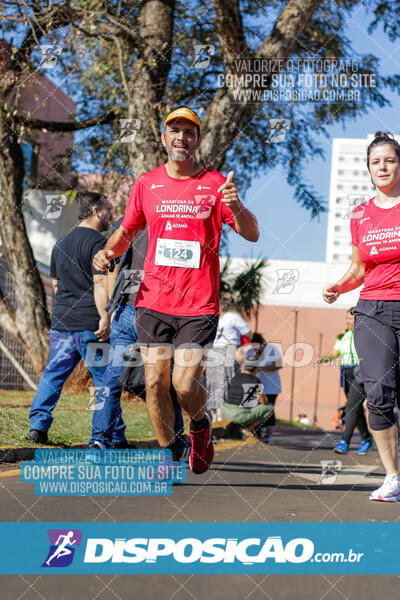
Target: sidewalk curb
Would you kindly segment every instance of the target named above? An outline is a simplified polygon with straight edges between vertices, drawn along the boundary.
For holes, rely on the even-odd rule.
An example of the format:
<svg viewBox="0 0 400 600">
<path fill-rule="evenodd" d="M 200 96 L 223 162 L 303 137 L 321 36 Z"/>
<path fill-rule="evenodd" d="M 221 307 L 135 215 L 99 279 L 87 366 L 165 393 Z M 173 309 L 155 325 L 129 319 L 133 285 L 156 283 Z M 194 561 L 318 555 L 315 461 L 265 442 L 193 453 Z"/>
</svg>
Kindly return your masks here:
<svg viewBox="0 0 400 600">
<path fill-rule="evenodd" d="M 33 460 L 35 448 L 25 447 L 2 447 L 0 450 L 0 463 L 13 463 L 18 462 L 24 460 Z"/>
<path fill-rule="evenodd" d="M 33 447 L 0 447 L 0 463 L 14 463 L 26 460 L 34 460 L 34 454 L 36 449 L 68 449 L 66 450 L 75 449 L 87 449 L 87 444 L 77 444 L 72 446 L 64 446 L 66 445 L 54 446 L 44 445 Z M 160 447 L 155 439 L 144 441 L 137 441 L 129 442 L 129 449 L 153 448 L 154 449 Z"/>
</svg>

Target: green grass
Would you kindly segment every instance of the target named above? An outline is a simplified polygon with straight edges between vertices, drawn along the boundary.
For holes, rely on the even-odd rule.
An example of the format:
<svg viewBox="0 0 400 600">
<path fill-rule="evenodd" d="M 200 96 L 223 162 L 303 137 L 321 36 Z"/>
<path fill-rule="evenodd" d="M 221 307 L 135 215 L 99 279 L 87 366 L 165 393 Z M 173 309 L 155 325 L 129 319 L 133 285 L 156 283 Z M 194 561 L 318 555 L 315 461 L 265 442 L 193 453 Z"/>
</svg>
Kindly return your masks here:
<svg viewBox="0 0 400 600">
<path fill-rule="evenodd" d="M 61 396 L 53 413 L 54 420 L 49 433 L 49 444 L 69 446 L 75 444 L 85 444 L 89 441 L 93 411 L 87 409 L 89 398 L 88 393 L 72 394 L 65 392 Z M 38 445 L 24 439 L 29 427 L 30 422 L 28 416 L 31 403 L 34 396 L 34 392 L 0 390 L 0 446 L 11 446 L 38 447 Z M 150 424 L 144 402 L 133 400 L 122 401 L 123 418 L 127 427 L 126 436 L 128 440 L 145 440 L 154 437 L 154 433 Z"/>
<path fill-rule="evenodd" d="M 91 426 L 93 411 L 87 409 L 89 398 L 88 393 L 72 394 L 63 392 L 53 413 L 54 420 L 49 432 L 49 445 L 64 446 L 70 446 L 76 444 L 87 444 L 90 438 Z M 30 406 L 34 396 L 34 392 L 0 390 L 0 446 L 35 447 L 41 447 L 25 439 L 25 435 L 29 429 L 30 422 L 28 417 Z M 138 400 L 124 400 L 122 404 L 123 418 L 127 427 L 126 436 L 128 440 L 147 440 L 155 437 L 147 415 L 145 404 Z M 300 428 L 315 429 L 321 429 L 317 426 L 311 425 L 306 426 L 295 422 L 277 419 L 277 424 L 295 426 Z"/>
</svg>

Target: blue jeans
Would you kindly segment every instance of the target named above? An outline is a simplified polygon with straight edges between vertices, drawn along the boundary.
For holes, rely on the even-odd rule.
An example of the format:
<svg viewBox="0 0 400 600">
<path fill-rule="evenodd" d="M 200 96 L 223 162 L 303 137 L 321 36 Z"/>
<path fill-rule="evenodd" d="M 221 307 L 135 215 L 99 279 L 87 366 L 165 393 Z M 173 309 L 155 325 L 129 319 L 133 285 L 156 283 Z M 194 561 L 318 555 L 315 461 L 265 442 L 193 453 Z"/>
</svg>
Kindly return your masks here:
<svg viewBox="0 0 400 600">
<path fill-rule="evenodd" d="M 38 386 L 29 414 L 31 421 L 30 428 L 47 432 L 53 422 L 52 412 L 56 405 L 61 393 L 64 383 L 82 358 L 85 360 L 94 383 L 96 389 L 101 387 L 106 364 L 103 354 L 108 352 L 108 345 L 104 343 L 104 351 L 93 331 L 86 330 L 74 332 L 62 331 L 51 329 L 49 334 L 50 348 L 49 358 Z"/>
<path fill-rule="evenodd" d="M 136 312 L 133 305 L 125 304 L 118 307 L 113 318 L 110 337 L 111 349 L 108 364 L 103 376 L 102 389 L 97 395 L 96 406 L 93 414 L 92 429 L 92 436 L 89 445 L 96 440 L 107 446 L 125 441 L 125 425 L 123 421 L 120 402 L 121 390 L 118 379 L 123 369 L 125 361 L 121 356 L 137 341 L 136 318 Z M 175 412 L 175 418 L 174 429 L 178 446 L 180 445 L 184 427 L 181 409 L 177 401 L 175 394 L 171 394 Z"/>
</svg>

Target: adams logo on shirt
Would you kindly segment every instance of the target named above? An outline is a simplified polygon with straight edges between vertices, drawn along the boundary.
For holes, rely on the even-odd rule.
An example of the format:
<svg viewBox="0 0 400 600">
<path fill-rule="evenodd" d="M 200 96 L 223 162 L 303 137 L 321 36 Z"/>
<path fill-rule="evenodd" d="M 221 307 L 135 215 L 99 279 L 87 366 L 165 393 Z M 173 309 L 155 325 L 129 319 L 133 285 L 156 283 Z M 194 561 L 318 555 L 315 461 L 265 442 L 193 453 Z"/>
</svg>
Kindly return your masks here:
<svg viewBox="0 0 400 600">
<path fill-rule="evenodd" d="M 177 228 L 180 229 L 184 229 L 188 228 L 188 225 L 185 223 L 171 223 L 171 221 L 169 219 L 166 223 L 165 227 L 165 231 L 172 231 L 172 230 Z"/>
<path fill-rule="evenodd" d="M 47 530 L 48 537 L 49 535 L 50 547 L 47 556 L 41 567 L 48 568 L 58 568 L 67 567 L 72 563 L 76 547 L 80 546 L 82 539 L 82 532 L 79 530 L 57 529 Z"/>
<path fill-rule="evenodd" d="M 376 246 L 374 246 L 371 248 L 370 255 L 371 256 L 376 255 L 378 254 L 378 250 L 377 250 Z"/>
</svg>

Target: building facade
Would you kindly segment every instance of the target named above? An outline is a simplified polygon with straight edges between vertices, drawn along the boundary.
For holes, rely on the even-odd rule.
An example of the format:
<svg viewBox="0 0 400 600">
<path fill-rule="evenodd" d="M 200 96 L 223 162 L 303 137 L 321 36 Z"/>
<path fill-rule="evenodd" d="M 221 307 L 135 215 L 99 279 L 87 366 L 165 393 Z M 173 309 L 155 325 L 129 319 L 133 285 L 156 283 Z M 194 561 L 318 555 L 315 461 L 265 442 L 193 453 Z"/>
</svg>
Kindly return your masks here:
<svg viewBox="0 0 400 600">
<path fill-rule="evenodd" d="M 334 138 L 332 146 L 332 155 L 329 200 L 329 208 L 327 232 L 326 257 L 326 262 L 349 262 L 352 254 L 352 248 L 350 230 L 350 215 L 353 207 L 365 201 L 373 195 L 373 188 L 366 163 L 366 153 L 370 138 L 358 139 Z"/>
</svg>

